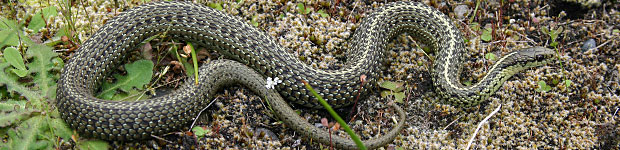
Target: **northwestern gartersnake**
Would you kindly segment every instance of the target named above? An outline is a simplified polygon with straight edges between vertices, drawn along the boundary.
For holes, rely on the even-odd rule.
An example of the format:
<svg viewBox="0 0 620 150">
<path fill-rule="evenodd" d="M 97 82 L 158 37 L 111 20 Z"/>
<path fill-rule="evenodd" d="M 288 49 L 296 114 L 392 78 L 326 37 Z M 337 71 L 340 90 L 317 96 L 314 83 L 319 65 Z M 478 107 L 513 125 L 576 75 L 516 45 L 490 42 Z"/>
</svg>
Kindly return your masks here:
<svg viewBox="0 0 620 150">
<path fill-rule="evenodd" d="M 132 140 L 149 138 L 153 135 L 159 135 L 173 131 L 187 125 L 210 101 L 217 90 L 231 83 L 241 83 L 269 100 L 275 114 L 291 127 L 307 136 L 324 143 L 329 143 L 327 132 L 314 127 L 299 117 L 281 98 L 309 107 L 316 108 L 321 107 L 300 81 L 308 81 L 334 108 L 351 104 L 358 92 L 365 96 L 375 89 L 387 43 L 396 35 L 407 32 L 417 40 L 437 52 L 432 72 L 433 82 L 439 95 L 455 106 L 466 107 L 475 105 L 492 94 L 511 76 L 518 71 L 547 63 L 554 52 L 545 48 L 537 47 L 519 50 L 510 53 L 498 60 L 481 81 L 472 86 L 465 87 L 459 81 L 460 72 L 466 50 L 459 31 L 448 17 L 435 9 L 421 3 L 407 2 L 397 2 L 388 4 L 367 15 L 357 29 L 351 41 L 352 48 L 348 50 L 345 66 L 339 70 L 318 70 L 303 63 L 269 36 L 238 18 L 210 8 L 185 2 L 154 2 L 131 9 L 110 20 L 81 46 L 63 69 L 61 77 L 58 83 L 57 106 L 64 120 L 73 128 L 86 135 L 108 140 Z M 224 60 L 201 66 L 199 86 L 189 82 L 172 94 L 152 99 L 132 102 L 123 102 L 100 100 L 93 96 L 105 75 L 107 75 L 122 62 L 130 50 L 147 38 L 163 32 L 179 40 L 189 41 L 216 50 L 239 63 Z M 403 127 L 404 115 L 401 109 L 396 107 L 400 115 L 400 123 L 384 136 L 364 142 L 372 148 L 390 143 Z M 278 77 L 284 81 L 275 87 L 279 93 L 263 88 L 267 77 Z M 334 136 L 332 140 L 338 148 L 356 148 L 351 140 Z M 368 84 L 362 84 L 359 77 L 366 74 Z M 364 85 L 361 91 L 357 90 L 360 85 Z"/>
</svg>

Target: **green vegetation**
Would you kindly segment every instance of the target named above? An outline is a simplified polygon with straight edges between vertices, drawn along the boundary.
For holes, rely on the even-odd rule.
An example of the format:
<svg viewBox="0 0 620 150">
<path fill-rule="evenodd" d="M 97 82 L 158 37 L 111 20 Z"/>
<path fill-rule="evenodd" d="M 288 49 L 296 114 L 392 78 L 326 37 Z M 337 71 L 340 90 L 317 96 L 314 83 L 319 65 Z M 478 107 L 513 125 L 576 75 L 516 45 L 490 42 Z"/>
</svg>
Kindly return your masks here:
<svg viewBox="0 0 620 150">
<path fill-rule="evenodd" d="M 404 83 L 400 82 L 396 82 L 387 81 L 383 82 L 379 85 L 382 89 L 383 88 L 388 90 L 384 90 L 380 93 L 382 97 L 386 98 L 389 96 L 394 96 L 395 100 L 395 102 L 399 103 L 403 103 L 403 99 L 405 98 L 404 87 Z"/>
<path fill-rule="evenodd" d="M 541 31 L 549 36 L 551 40 L 551 43 L 548 45 L 553 47 L 555 48 L 557 59 L 559 63 L 562 70 L 562 78 L 564 78 L 563 82 L 567 88 L 568 90 L 572 82 L 571 80 L 568 80 L 564 74 L 565 70 L 563 65 L 562 60 L 560 57 L 560 54 L 558 48 L 558 44 L 559 44 L 557 40 L 558 36 L 563 32 L 563 27 L 561 26 L 555 29 L 552 28 L 550 29 L 545 26 L 543 26 L 541 30 Z"/>
</svg>

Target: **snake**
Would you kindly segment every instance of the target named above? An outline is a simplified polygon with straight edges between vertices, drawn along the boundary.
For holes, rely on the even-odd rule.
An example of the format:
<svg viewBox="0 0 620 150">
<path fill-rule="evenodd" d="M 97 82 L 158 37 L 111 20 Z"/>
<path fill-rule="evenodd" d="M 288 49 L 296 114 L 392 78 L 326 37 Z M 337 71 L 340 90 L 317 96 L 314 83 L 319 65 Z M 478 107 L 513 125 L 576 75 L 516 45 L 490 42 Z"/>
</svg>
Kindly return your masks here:
<svg viewBox="0 0 620 150">
<path fill-rule="evenodd" d="M 325 144 L 333 143 L 337 149 L 357 149 L 355 143 L 350 139 L 337 136 L 329 138 L 329 133 L 310 124 L 299 116 L 287 103 L 293 103 L 311 108 L 323 108 L 301 81 L 306 81 L 332 106 L 337 108 L 351 105 L 357 95 L 366 99 L 378 86 L 382 63 L 386 58 L 387 45 L 396 36 L 406 32 L 418 42 L 425 45 L 436 53 L 431 72 L 432 81 L 437 95 L 448 103 L 456 107 L 469 107 L 477 105 L 486 99 L 501 87 L 505 81 L 516 73 L 526 69 L 547 64 L 553 57 L 553 51 L 543 47 L 532 47 L 515 50 L 498 59 L 481 80 L 473 85 L 465 86 L 459 80 L 467 50 L 464 46 L 463 37 L 450 18 L 434 8 L 422 3 L 412 2 L 392 2 L 376 9 L 365 17 L 350 39 L 351 47 L 347 49 L 343 67 L 335 70 L 326 70 L 318 69 L 304 63 L 288 50 L 280 45 L 270 36 L 235 16 L 201 5 L 185 2 L 170 2 L 164 1 L 149 3 L 135 7 L 121 13 L 108 21 L 77 49 L 62 69 L 58 82 L 56 106 L 62 119 L 72 128 L 77 130 L 80 134 L 105 140 L 120 141 L 140 140 L 175 131 L 187 126 L 207 105 L 214 97 L 217 91 L 231 85 L 241 84 L 269 101 L 274 114 L 284 122 L 287 126 L 304 135 Z M 227 58 L 201 65 L 196 85 L 192 79 L 170 94 L 141 101 L 111 101 L 99 99 L 93 96 L 108 74 L 124 62 L 129 52 L 146 39 L 164 33 L 175 39 L 191 42 L 204 47 L 216 50 Z M 398 123 L 388 133 L 362 142 L 371 149 L 383 146 L 393 141 L 404 127 L 405 113 L 397 104 L 392 104 L 399 117 Z M 273 89 L 267 89 L 265 78 L 281 78 L 281 83 L 275 85 Z M 365 81 L 360 80 L 360 76 L 367 76 Z"/>
</svg>

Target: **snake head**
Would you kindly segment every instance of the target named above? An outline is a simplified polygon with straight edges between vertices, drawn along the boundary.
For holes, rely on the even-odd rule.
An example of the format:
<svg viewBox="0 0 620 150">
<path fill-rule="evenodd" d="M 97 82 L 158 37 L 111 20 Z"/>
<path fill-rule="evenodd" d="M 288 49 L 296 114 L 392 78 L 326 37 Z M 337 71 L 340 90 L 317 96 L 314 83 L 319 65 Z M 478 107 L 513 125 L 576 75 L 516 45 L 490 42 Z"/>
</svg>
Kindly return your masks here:
<svg viewBox="0 0 620 150">
<path fill-rule="evenodd" d="M 552 59 L 555 55 L 555 51 L 552 51 L 554 50 L 543 47 L 529 47 L 531 48 L 526 48 L 518 50 L 516 53 L 519 56 L 515 57 L 516 61 L 525 64 L 525 66 L 530 66 L 530 67 L 543 65 L 544 64 L 550 63 Z"/>
</svg>

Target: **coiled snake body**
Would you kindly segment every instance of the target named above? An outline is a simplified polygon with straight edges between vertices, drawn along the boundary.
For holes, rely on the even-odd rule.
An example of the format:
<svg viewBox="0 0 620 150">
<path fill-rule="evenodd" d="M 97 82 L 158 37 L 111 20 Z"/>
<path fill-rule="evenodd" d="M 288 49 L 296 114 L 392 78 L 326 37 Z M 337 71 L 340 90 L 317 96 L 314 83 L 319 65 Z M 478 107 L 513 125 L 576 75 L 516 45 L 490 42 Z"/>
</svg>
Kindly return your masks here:
<svg viewBox="0 0 620 150">
<path fill-rule="evenodd" d="M 237 18 L 211 8 L 183 2 L 155 2 L 140 6 L 124 12 L 108 22 L 79 48 L 63 69 L 58 83 L 57 106 L 63 119 L 73 128 L 85 135 L 108 140 L 132 140 L 149 138 L 153 135 L 159 135 L 173 131 L 187 125 L 210 101 L 217 90 L 232 83 L 240 83 L 269 100 L 276 116 L 282 119 L 288 126 L 305 135 L 324 143 L 330 143 L 327 132 L 316 128 L 299 117 L 287 104 L 283 99 L 313 108 L 320 108 L 319 104 L 304 87 L 301 80 L 307 81 L 334 107 L 346 106 L 352 102 L 356 93 L 360 92 L 364 96 L 373 90 L 380 71 L 386 45 L 394 36 L 406 32 L 410 33 L 417 41 L 425 44 L 437 52 L 437 59 L 434 64 L 432 72 L 433 82 L 439 95 L 455 106 L 466 107 L 476 105 L 493 93 L 511 76 L 518 71 L 547 63 L 553 52 L 545 48 L 537 47 L 524 49 L 513 52 L 500 59 L 480 82 L 472 86 L 466 87 L 459 83 L 458 79 L 465 51 L 460 33 L 448 17 L 433 8 L 420 3 L 408 2 L 396 2 L 387 4 L 365 17 L 352 38 L 352 47 L 348 52 L 345 67 L 339 70 L 319 70 L 306 65 L 278 44 L 270 37 Z M 105 75 L 118 66 L 128 52 L 145 39 L 164 32 L 176 39 L 188 41 L 217 50 L 228 57 L 237 61 L 221 60 L 201 67 L 198 86 L 187 80 L 184 86 L 172 94 L 148 100 L 129 102 L 106 101 L 98 99 L 93 96 Z M 371 148 L 384 145 L 392 141 L 404 125 L 404 112 L 399 107 L 395 106 L 400 118 L 399 124 L 384 136 L 364 142 Z M 334 136 L 332 142 L 339 148 L 356 148 L 351 140 Z M 264 78 L 277 76 L 284 81 L 277 85 L 275 90 L 266 89 Z M 361 84 L 359 79 L 360 75 L 366 75 L 369 82 L 359 92 L 357 87 Z"/>
</svg>

